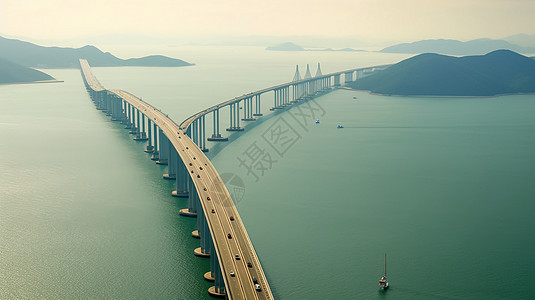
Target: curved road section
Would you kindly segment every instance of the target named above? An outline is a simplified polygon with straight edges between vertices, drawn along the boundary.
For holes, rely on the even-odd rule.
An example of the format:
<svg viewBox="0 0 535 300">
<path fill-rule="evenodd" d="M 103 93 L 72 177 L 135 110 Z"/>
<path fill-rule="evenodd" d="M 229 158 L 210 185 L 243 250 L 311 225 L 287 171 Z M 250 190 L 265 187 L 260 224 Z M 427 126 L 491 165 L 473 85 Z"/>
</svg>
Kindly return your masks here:
<svg viewBox="0 0 535 300">
<path fill-rule="evenodd" d="M 108 90 L 103 87 L 92 73 L 87 60 L 81 58 L 80 63 L 83 75 L 89 87 L 95 91 L 106 91 L 113 94 L 134 106 L 140 112 L 155 123 L 164 133 L 176 150 L 187 169 L 194 184 L 202 206 L 213 241 L 214 246 L 211 255 L 217 255 L 225 286 L 228 299 L 273 299 L 272 293 L 251 241 L 229 193 L 215 168 L 201 150 L 185 133 L 175 122 L 157 109 L 128 92 L 120 90 Z M 252 277 L 255 277 L 261 287 L 261 291 L 257 291 L 253 282 Z M 251 263 L 252 267 L 246 266 L 247 261 Z M 236 276 L 229 275 L 232 270 Z M 234 258 L 237 254 L 241 259 Z M 227 238 L 228 233 L 233 238 Z M 235 217 L 232 222 L 230 216 Z"/>
</svg>

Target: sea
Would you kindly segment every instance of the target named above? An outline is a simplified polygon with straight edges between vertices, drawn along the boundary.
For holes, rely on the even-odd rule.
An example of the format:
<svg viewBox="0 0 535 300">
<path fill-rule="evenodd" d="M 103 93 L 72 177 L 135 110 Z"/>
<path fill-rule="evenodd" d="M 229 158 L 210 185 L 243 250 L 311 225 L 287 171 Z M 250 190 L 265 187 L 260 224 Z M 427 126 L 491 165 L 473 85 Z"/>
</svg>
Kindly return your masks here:
<svg viewBox="0 0 535 300">
<path fill-rule="evenodd" d="M 230 143 L 208 143 L 210 157 L 229 189 L 257 252 L 276 299 L 535 299 L 535 291 L 529 286 L 535 279 L 535 95 L 516 95 L 482 98 L 389 97 L 358 91 L 339 89 L 284 110 L 268 111 L 273 104 L 273 94 L 262 95 L 262 119 L 241 123 L 247 130 L 233 135 Z M 178 210 L 187 206 L 187 199 L 172 198 L 173 183 L 161 178 L 167 167 L 155 164 L 144 151 L 145 143 L 133 141 L 126 129 L 96 109 L 85 90 L 79 69 L 46 69 L 62 83 L 1 85 L 0 95 L 0 299 L 210 299 L 203 274 L 209 270 L 209 261 L 192 255 L 199 242 L 191 236 L 197 220 L 178 216 Z M 312 75 L 316 75 L 318 61 L 324 74 L 353 68 L 395 63 L 409 56 L 405 55 L 367 52 L 276 52 L 257 47 L 160 46 L 156 47 L 115 48 L 116 55 L 127 57 L 161 53 L 195 63 L 192 67 L 172 68 L 127 67 L 93 68 L 94 74 L 106 88 L 127 90 L 165 112 L 178 123 L 206 107 L 264 88 L 293 80 L 297 65 L 302 77 L 309 65 Z M 378 281 L 385 271 L 385 253 L 389 290 L 379 291 Z M 211 118 L 207 117 L 207 135 L 211 135 Z M 225 124 L 228 112 L 221 111 L 221 119 Z"/>
</svg>

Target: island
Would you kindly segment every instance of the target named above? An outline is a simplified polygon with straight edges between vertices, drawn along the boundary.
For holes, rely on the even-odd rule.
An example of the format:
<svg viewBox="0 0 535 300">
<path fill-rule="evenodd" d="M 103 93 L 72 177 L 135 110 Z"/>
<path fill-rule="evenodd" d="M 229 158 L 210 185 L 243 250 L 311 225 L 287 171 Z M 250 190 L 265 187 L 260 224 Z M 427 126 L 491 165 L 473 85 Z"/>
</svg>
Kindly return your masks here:
<svg viewBox="0 0 535 300">
<path fill-rule="evenodd" d="M 79 68 L 79 58 L 84 58 L 88 60 L 93 67 L 132 66 L 163 67 L 175 67 L 190 66 L 194 64 L 182 60 L 159 55 L 128 59 L 121 59 L 108 52 L 105 53 L 93 46 L 89 45 L 79 48 L 46 47 L 19 40 L 0 37 L 0 56 L 10 61 L 23 66 L 41 68 Z"/>
<path fill-rule="evenodd" d="M 481 55 L 495 50 L 504 49 L 508 49 L 516 52 L 525 53 L 535 53 L 535 48 L 529 47 L 523 47 L 504 40 L 498 40 L 482 38 L 463 42 L 463 41 L 447 39 L 439 39 L 423 40 L 410 43 L 403 43 L 387 47 L 379 51 L 381 52 L 388 53 L 406 53 L 410 54 L 425 53 L 436 53 L 454 55 Z"/>
<path fill-rule="evenodd" d="M 369 91 L 373 93 L 388 95 L 413 96 L 493 96 L 505 94 L 530 93 L 535 93 L 535 60 L 509 50 L 497 50 L 484 55 L 459 57 L 455 57 L 430 53 L 418 55 L 400 62 L 381 71 L 376 71 L 371 75 L 358 79 L 349 86 L 355 89 Z"/>
<path fill-rule="evenodd" d="M 285 43 L 279 44 L 275 46 L 270 46 L 266 48 L 266 50 L 271 51 L 331 51 L 352 52 L 363 52 L 366 50 L 360 50 L 349 48 L 336 49 L 330 48 L 314 48 L 310 49 L 304 48 L 298 45 L 291 42 L 287 42 Z"/>
<path fill-rule="evenodd" d="M 0 58 L 0 84 L 30 83 L 35 82 L 57 82 L 53 77 L 45 73 L 31 68 L 25 67 L 2 58 Z"/>
</svg>

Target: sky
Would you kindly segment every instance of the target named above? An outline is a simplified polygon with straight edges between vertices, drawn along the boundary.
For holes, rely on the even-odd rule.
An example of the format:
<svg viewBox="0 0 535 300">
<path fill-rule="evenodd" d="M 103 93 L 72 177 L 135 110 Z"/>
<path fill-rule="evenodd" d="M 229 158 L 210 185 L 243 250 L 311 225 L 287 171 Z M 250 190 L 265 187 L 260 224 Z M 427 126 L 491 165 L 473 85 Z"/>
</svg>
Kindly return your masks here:
<svg viewBox="0 0 535 300">
<path fill-rule="evenodd" d="M 125 36 L 132 37 L 123 41 L 131 40 L 153 42 L 169 39 L 192 43 L 231 40 L 246 37 L 282 37 L 290 40 L 294 37 L 315 37 L 323 41 L 347 41 L 348 45 L 393 42 L 408 42 L 426 39 L 443 38 L 465 40 L 480 38 L 501 38 L 518 33 L 535 34 L 535 0 L 315 0 L 102 0 L 0 0 L 0 36 L 15 38 L 24 38 L 36 41 L 88 41 L 92 38 L 106 36 L 110 37 Z"/>
</svg>

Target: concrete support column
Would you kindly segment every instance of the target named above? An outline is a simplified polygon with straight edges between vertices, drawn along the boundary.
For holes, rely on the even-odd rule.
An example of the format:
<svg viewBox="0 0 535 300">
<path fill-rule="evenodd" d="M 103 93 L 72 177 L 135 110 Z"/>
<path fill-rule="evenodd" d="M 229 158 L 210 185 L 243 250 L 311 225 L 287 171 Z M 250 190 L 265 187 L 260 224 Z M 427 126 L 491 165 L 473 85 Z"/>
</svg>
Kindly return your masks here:
<svg viewBox="0 0 535 300">
<path fill-rule="evenodd" d="M 188 180 L 190 176 L 189 177 L 188 171 L 184 163 L 180 157 L 179 155 L 177 158 L 176 186 L 176 190 L 172 192 L 172 196 L 179 197 L 188 197 L 188 184 L 189 186 Z"/>
<path fill-rule="evenodd" d="M 151 160 L 158 161 L 159 159 L 159 134 L 160 130 L 157 126 L 155 122 L 154 124 L 154 133 L 153 138 L 154 136 L 153 146 L 153 150 L 151 158 Z"/>
<path fill-rule="evenodd" d="M 159 143 L 159 159 L 156 163 L 162 165 L 166 165 L 168 164 L 169 152 L 169 141 L 167 137 L 165 136 L 161 130 L 158 131 Z"/>
<path fill-rule="evenodd" d="M 255 95 L 255 114 L 254 112 L 253 116 L 263 116 L 263 114 L 261 112 L 261 104 L 260 99 L 261 95 L 260 94 L 256 94 L 258 95 Z"/>
<path fill-rule="evenodd" d="M 239 101 L 229 105 L 230 111 L 230 128 L 225 129 L 228 131 L 243 131 L 244 129 L 239 126 Z"/>
<path fill-rule="evenodd" d="M 253 97 L 249 97 L 244 100 L 244 118 L 242 118 L 242 121 L 254 121 L 257 119 L 253 118 Z"/>
<path fill-rule="evenodd" d="M 147 126 L 148 132 L 147 145 L 145 151 L 145 152 L 150 153 L 154 152 L 154 147 L 152 144 L 153 140 L 152 135 L 152 124 L 151 126 L 152 120 L 149 118 L 147 118 Z"/>
<path fill-rule="evenodd" d="M 169 153 L 168 164 L 168 173 L 162 175 L 164 179 L 172 180 L 176 180 L 177 176 L 176 174 L 177 172 L 177 164 L 178 154 L 172 143 L 168 142 L 168 149 Z"/>
<path fill-rule="evenodd" d="M 214 280 L 214 284 L 213 291 L 218 294 L 222 295 L 226 294 L 224 281 L 222 276 L 220 264 L 218 259 L 216 256 L 214 264 L 211 260 L 211 268 L 213 275 Z M 210 288 L 209 290 L 209 291 L 213 288 Z"/>
<path fill-rule="evenodd" d="M 106 108 L 106 114 L 107 116 L 111 116 L 112 114 L 112 106 L 111 97 L 109 96 L 107 91 L 102 91 L 103 98 L 105 102 Z"/>
<path fill-rule="evenodd" d="M 228 141 L 228 138 L 224 137 L 222 137 L 220 133 L 219 114 L 219 109 L 217 109 L 212 112 L 213 116 L 213 133 L 211 137 L 207 138 L 208 141 Z"/>
<path fill-rule="evenodd" d="M 200 237 L 200 247 L 195 249 L 194 252 L 195 255 L 201 257 L 210 257 L 211 252 L 211 248 L 210 244 L 211 238 L 210 231 L 209 231 L 205 215 L 203 210 L 199 208 L 197 216 L 197 226 Z"/>
</svg>

